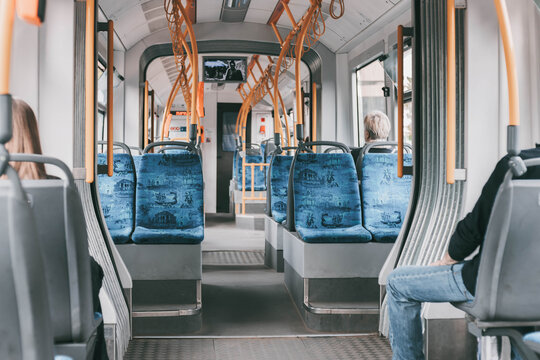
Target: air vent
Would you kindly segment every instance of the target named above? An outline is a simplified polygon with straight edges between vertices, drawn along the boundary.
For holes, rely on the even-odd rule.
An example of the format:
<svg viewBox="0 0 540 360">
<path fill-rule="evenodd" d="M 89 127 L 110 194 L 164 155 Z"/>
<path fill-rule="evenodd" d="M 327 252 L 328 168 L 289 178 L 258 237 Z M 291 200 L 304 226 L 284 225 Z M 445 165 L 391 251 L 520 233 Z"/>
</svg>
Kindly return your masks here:
<svg viewBox="0 0 540 360">
<path fill-rule="evenodd" d="M 247 13 L 250 4 L 250 0 L 224 0 L 222 7 L 221 15 L 220 17 L 221 21 L 226 22 L 243 22 Z"/>
</svg>

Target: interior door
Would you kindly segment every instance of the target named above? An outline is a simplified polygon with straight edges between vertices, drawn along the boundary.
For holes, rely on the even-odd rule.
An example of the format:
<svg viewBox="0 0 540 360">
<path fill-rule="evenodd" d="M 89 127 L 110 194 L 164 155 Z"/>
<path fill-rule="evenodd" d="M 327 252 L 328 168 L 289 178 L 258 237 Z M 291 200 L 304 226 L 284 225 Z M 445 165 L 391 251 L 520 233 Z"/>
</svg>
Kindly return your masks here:
<svg viewBox="0 0 540 360">
<path fill-rule="evenodd" d="M 217 200 L 216 202 L 217 206 L 216 211 L 219 213 L 227 213 L 230 211 L 229 196 L 229 187 L 232 176 L 233 159 L 234 151 L 236 146 L 235 133 L 236 122 L 241 105 L 240 103 L 218 103 L 217 106 Z M 246 131 L 246 141 L 250 141 L 251 128 L 250 113 L 248 116 Z"/>
</svg>

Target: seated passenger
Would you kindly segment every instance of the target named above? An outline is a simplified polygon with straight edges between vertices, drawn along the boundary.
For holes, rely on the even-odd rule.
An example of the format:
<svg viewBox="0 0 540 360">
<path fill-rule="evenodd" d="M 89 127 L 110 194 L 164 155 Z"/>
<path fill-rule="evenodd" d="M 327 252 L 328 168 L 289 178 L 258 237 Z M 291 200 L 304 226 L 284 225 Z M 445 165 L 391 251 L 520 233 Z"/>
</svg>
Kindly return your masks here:
<svg viewBox="0 0 540 360">
<path fill-rule="evenodd" d="M 39 133 L 36 118 L 32 109 L 25 101 L 19 99 L 13 98 L 12 103 L 12 115 L 13 135 L 10 141 L 5 145 L 9 153 L 15 153 L 42 154 Z M 18 173 L 20 179 L 29 180 L 56 179 L 54 176 L 47 175 L 44 164 L 32 162 L 11 162 L 10 164 Z M 102 284 L 103 276 L 103 271 L 100 265 L 90 256 L 91 263 L 92 289 L 94 308 L 94 312 L 101 312 L 101 308 L 99 300 L 99 292 Z M 103 322 L 98 330 L 94 360 L 100 360 L 108 359 L 104 335 Z"/>
<path fill-rule="evenodd" d="M 364 133 L 365 145 L 379 141 L 387 141 L 391 128 L 391 124 L 386 114 L 378 110 L 368 113 L 364 118 Z M 363 147 L 362 147 L 352 149 L 351 153 L 356 164 L 362 153 Z M 380 147 L 371 149 L 370 152 L 377 153 L 390 153 L 391 149 Z"/>
<path fill-rule="evenodd" d="M 393 351 L 393 360 L 410 360 L 424 359 L 421 317 L 421 306 L 423 302 L 458 302 L 473 301 L 483 241 L 486 232 L 492 208 L 498 191 L 509 168 L 508 163 L 509 157 L 507 156 L 499 161 L 487 182 L 483 187 L 482 192 L 473 209 L 466 217 L 459 222 L 451 238 L 448 250 L 442 259 L 427 266 L 406 266 L 397 268 L 389 275 L 387 283 L 387 300 L 390 323 L 390 340 Z M 522 151 L 519 156 L 524 159 L 540 157 L 540 147 Z M 540 179 L 540 166 L 530 168 L 521 179 Z M 466 257 L 472 254 L 478 247 L 480 251 L 472 260 L 463 261 Z"/>
</svg>

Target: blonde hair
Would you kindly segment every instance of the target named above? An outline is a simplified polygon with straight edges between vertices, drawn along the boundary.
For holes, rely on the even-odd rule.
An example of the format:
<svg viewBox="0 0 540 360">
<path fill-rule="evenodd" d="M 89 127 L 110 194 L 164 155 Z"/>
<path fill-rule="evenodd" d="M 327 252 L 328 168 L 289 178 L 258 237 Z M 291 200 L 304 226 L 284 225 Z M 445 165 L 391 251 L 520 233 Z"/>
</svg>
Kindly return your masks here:
<svg viewBox="0 0 540 360">
<path fill-rule="evenodd" d="M 27 103 L 19 99 L 12 99 L 13 134 L 12 138 L 6 145 L 6 149 L 11 153 L 43 154 L 42 152 L 36 118 L 33 111 Z M 11 162 L 10 164 L 17 172 L 21 179 L 46 179 L 47 175 L 43 164 L 28 162 Z"/>
<path fill-rule="evenodd" d="M 382 140 L 386 140 L 389 135 L 391 125 L 387 115 L 380 111 L 372 111 L 365 116 L 364 121 L 364 128 L 366 136 L 366 141 Z"/>
</svg>

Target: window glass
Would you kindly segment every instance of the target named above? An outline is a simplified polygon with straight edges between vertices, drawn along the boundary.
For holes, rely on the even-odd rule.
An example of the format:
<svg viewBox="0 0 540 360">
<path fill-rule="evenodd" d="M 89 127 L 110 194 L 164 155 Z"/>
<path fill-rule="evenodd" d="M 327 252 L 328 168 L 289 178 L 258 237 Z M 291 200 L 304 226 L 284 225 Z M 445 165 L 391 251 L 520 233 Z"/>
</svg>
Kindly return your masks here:
<svg viewBox="0 0 540 360">
<path fill-rule="evenodd" d="M 358 137 L 360 141 L 358 142 L 362 144 L 364 139 L 363 128 L 363 119 L 370 111 L 378 110 L 386 113 L 386 99 L 384 96 L 383 88 L 385 85 L 385 74 L 383 66 L 379 60 L 376 60 L 366 66 L 361 68 L 356 71 L 357 85 L 358 117 L 359 127 L 358 125 L 359 132 Z"/>
<path fill-rule="evenodd" d="M 412 71 L 412 49 L 410 48 L 404 51 L 404 80 L 403 78 L 404 84 L 404 141 L 407 143 L 412 143 L 412 115 L 413 110 L 412 105 L 412 92 L 413 88 Z"/>
<path fill-rule="evenodd" d="M 105 111 L 99 110 L 98 109 L 97 120 L 97 124 L 98 140 L 101 141 L 106 140 L 106 132 L 105 119 L 106 121 Z"/>
<path fill-rule="evenodd" d="M 403 62 L 404 67 L 403 71 L 404 73 L 404 93 L 412 91 L 412 49 L 410 48 L 405 51 L 404 52 L 404 59 L 403 57 L 404 63 Z"/>
</svg>

